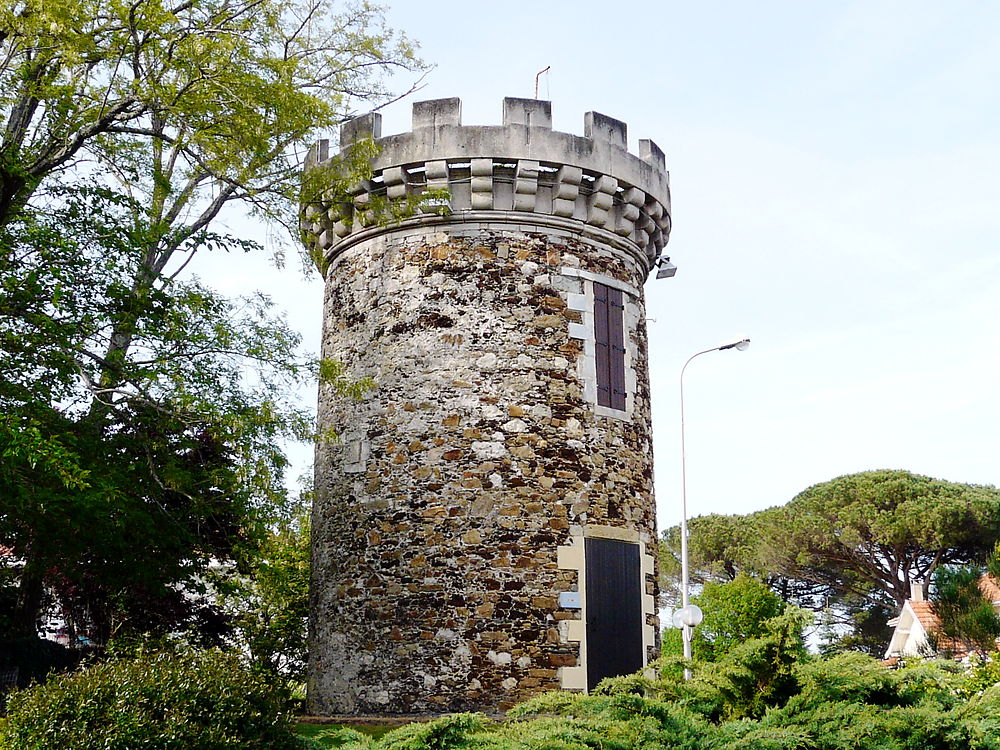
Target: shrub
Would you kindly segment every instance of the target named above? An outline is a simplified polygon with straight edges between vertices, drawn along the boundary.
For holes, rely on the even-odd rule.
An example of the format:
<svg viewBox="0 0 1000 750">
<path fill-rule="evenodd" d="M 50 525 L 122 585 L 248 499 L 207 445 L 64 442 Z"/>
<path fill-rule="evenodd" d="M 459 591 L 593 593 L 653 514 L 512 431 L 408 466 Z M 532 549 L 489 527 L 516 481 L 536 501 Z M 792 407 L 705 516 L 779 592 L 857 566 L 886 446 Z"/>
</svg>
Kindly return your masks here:
<svg viewBox="0 0 1000 750">
<path fill-rule="evenodd" d="M 77 666 L 83 653 L 51 641 L 31 636 L 26 637 L 12 638 L 0 642 L 0 670 L 15 668 L 18 670 L 17 686 L 25 687 L 33 681 L 44 679 L 49 673 L 69 670 Z"/>
<path fill-rule="evenodd" d="M 88 750 L 99 747 L 105 750 L 229 750 L 243 749 L 291 750 L 305 745 L 294 735 L 289 718 L 282 712 L 283 696 L 258 677 L 243 671 L 235 657 L 214 651 L 179 654 L 160 653 L 106 661 L 74 673 L 53 676 L 48 682 L 12 694 L 7 705 L 8 715 L 0 724 L 0 746 L 6 750 Z"/>
</svg>

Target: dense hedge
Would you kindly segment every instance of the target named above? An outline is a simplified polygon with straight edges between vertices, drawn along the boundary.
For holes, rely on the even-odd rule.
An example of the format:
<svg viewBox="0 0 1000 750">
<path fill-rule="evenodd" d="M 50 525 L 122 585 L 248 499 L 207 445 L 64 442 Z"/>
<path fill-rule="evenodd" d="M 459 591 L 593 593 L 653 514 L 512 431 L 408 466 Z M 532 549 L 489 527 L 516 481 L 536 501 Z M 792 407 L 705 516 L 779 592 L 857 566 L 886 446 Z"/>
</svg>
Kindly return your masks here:
<svg viewBox="0 0 1000 750">
<path fill-rule="evenodd" d="M 541 695 L 514 708 L 502 723 L 477 714 L 459 714 L 401 727 L 377 739 L 346 729 L 326 741 L 341 750 L 1000 750 L 1000 661 L 984 662 L 969 671 L 947 661 L 917 661 L 894 671 L 865 655 L 852 653 L 831 657 L 810 656 L 801 649 L 802 614 L 793 610 L 762 624 L 762 636 L 739 644 L 715 662 L 693 663 L 694 678 L 687 682 L 677 676 L 678 658 L 665 657 L 658 665 L 657 678 L 636 675 L 604 681 L 590 696 L 560 692 Z M 282 710 L 282 696 L 245 671 L 232 656 L 211 652 L 178 656 L 165 654 L 113 660 L 14 694 L 6 720 L 0 721 L 0 747 L 4 750 L 228 750 L 292 750 L 308 743 L 295 737 Z"/>
<path fill-rule="evenodd" d="M 376 740 L 346 729 L 331 741 L 343 750 L 1000 750 L 1000 674 L 989 664 L 968 672 L 949 662 L 919 662 L 894 671 L 857 652 L 828 658 L 805 655 L 800 648 L 798 629 L 802 621 L 794 611 L 767 622 L 762 638 L 744 642 L 713 663 L 694 664 L 694 678 L 688 683 L 675 676 L 676 659 L 662 661 L 658 679 L 635 676 L 605 681 L 592 696 L 549 692 L 521 704 L 508 713 L 507 722 L 494 722 L 481 715 L 460 714 L 395 730 Z"/>
<path fill-rule="evenodd" d="M 292 730 L 289 717 L 284 714 L 283 696 L 263 682 L 260 677 L 247 673 L 233 656 L 214 651 L 178 655 L 165 653 L 113 659 L 70 674 L 52 676 L 47 682 L 10 695 L 6 717 L 0 720 L 0 747 L 4 750 L 152 750 L 293 750 L 303 746 Z"/>
</svg>

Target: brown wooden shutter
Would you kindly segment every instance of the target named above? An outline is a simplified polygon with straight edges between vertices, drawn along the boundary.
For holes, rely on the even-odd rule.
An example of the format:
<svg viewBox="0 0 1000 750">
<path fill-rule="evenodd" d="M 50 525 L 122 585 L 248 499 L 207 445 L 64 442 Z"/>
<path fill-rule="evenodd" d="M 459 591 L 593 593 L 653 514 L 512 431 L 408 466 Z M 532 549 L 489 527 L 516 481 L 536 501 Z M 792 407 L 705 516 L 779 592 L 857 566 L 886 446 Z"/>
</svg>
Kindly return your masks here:
<svg viewBox="0 0 1000 750">
<path fill-rule="evenodd" d="M 621 410 L 626 408 L 623 292 L 594 281 L 594 330 L 597 380 L 597 401 L 599 405 Z"/>
<path fill-rule="evenodd" d="M 597 382 L 597 401 L 599 405 L 610 407 L 612 402 L 611 395 L 609 325 L 609 287 L 594 281 L 593 287 L 594 295 L 594 315 L 595 323 L 594 328 Z"/>
<path fill-rule="evenodd" d="M 611 408 L 625 410 L 626 406 L 625 371 L 624 324 L 624 316 L 623 293 L 618 289 L 608 288 L 608 328 L 610 385 L 611 391 Z"/>
</svg>

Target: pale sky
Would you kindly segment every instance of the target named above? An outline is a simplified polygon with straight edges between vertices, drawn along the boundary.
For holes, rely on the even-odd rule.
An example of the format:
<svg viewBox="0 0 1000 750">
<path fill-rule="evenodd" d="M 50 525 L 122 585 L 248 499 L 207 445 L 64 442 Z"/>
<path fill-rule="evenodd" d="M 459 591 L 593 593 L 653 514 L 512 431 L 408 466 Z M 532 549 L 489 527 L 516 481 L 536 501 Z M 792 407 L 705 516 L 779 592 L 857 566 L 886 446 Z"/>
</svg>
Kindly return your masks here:
<svg viewBox="0 0 1000 750">
<path fill-rule="evenodd" d="M 664 149 L 671 174 L 674 230 L 667 251 L 679 269 L 676 278 L 647 282 L 659 528 L 679 521 L 680 479 L 678 376 L 685 360 L 697 351 L 749 335 L 750 350 L 708 353 L 691 364 L 685 376 L 688 492 L 690 514 L 748 512 L 786 502 L 806 487 L 840 475 L 874 468 L 898 468 L 955 481 L 1000 485 L 1000 45 L 1000 3 L 991 2 L 625 2 L 470 2 L 397 0 L 388 21 L 420 43 L 423 59 L 434 65 L 421 92 L 384 110 L 383 134 L 409 130 L 411 101 L 459 96 L 465 124 L 500 124 L 503 96 L 532 97 L 537 71 L 552 66 L 541 78 L 539 96 L 552 101 L 554 128 L 582 136 L 584 112 L 594 110 L 628 122 L 630 150 L 647 137 Z M 321 318 L 321 285 L 303 280 L 294 261 L 283 273 L 231 258 L 225 261 L 225 290 L 260 288 L 272 294 L 315 347 Z"/>
</svg>

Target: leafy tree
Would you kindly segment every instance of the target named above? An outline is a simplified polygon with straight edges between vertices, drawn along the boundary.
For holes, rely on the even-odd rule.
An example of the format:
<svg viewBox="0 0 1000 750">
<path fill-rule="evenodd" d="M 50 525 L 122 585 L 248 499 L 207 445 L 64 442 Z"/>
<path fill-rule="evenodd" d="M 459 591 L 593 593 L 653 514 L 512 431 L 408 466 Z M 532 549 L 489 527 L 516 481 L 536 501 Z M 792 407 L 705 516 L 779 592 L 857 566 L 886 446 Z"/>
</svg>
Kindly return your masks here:
<svg viewBox="0 0 1000 750">
<path fill-rule="evenodd" d="M 786 605 L 765 583 L 744 573 L 740 573 L 731 581 L 718 583 L 714 582 L 705 583 L 700 592 L 692 597 L 691 601 L 703 610 L 704 621 L 694 629 L 692 637 L 692 656 L 703 661 L 715 661 L 723 656 L 739 643 L 753 638 L 763 632 L 764 624 L 784 611 Z M 663 635 L 662 654 L 682 655 L 683 646 L 679 630 L 668 626 Z"/>
<path fill-rule="evenodd" d="M 938 567 L 981 559 L 1000 536 L 1000 492 L 991 487 L 951 483 L 900 471 L 874 471 L 841 477 L 809 488 L 785 505 L 743 516 L 710 516 L 692 519 L 689 525 L 693 580 L 700 582 L 730 580 L 743 570 L 760 577 L 787 603 L 822 612 L 834 635 L 828 643 L 828 648 L 860 648 L 874 654 L 882 651 L 889 635 L 886 621 L 909 595 L 911 583 L 928 579 Z M 677 578 L 679 540 L 676 530 L 667 530 L 661 547 L 667 588 Z"/>
<path fill-rule="evenodd" d="M 960 696 L 967 699 L 983 694 L 988 690 L 1000 687 L 1000 659 L 994 658 L 988 659 L 972 655 L 971 664 L 966 678 L 959 687 L 957 692 Z"/>
<path fill-rule="evenodd" d="M 143 296 L 129 357 L 114 362 L 115 380 L 109 380 L 106 347 L 114 333 L 117 310 L 138 303 L 122 280 L 135 274 L 144 254 L 121 229 L 128 227 L 119 197 L 102 188 L 76 190 L 48 212 L 21 219 L 20 231 L 4 235 L 8 252 L 0 289 L 0 315 L 5 345 L 0 352 L 0 406 L 5 414 L 0 475 L 0 539 L 22 562 L 13 628 L 22 635 L 34 633 L 45 589 L 55 593 L 71 624 L 101 643 L 128 621 L 131 627 L 156 630 L 176 626 L 196 614 L 195 606 L 175 585 L 190 580 L 214 558 L 230 558 L 249 543 L 284 496 L 281 471 L 285 463 L 277 438 L 307 432 L 307 418 L 281 395 L 304 374 L 296 335 L 269 312 L 269 302 L 259 295 L 236 301 L 222 299 L 197 282 L 166 281 Z M 253 382 L 241 375 L 248 365 L 256 367 Z M 58 263 L 57 257 L 72 257 L 71 264 Z"/>
<path fill-rule="evenodd" d="M 938 567 L 983 558 L 1000 536 L 1000 492 L 991 487 L 952 483 L 902 471 L 872 471 L 845 476 L 810 487 L 784 506 L 770 514 L 764 526 L 763 550 L 773 567 L 791 577 L 827 585 L 838 593 L 853 593 L 875 603 L 891 603 L 898 607 L 909 597 L 912 582 L 927 581 Z"/>
<path fill-rule="evenodd" d="M 689 565 L 693 580 L 698 583 L 734 580 L 740 572 L 756 572 L 754 518 L 749 516 L 710 514 L 689 520 Z M 680 600 L 678 587 L 681 571 L 680 548 L 680 526 L 675 526 L 664 530 L 660 552 L 661 583 L 669 600 Z"/>
<path fill-rule="evenodd" d="M 859 651 L 881 659 L 893 633 L 887 622 L 899 614 L 899 609 L 889 604 L 876 603 L 855 595 L 835 595 L 829 598 L 829 606 L 820 611 L 819 616 L 821 623 L 819 648 L 823 653 L 830 654 L 846 651 Z"/>
<path fill-rule="evenodd" d="M 761 544 L 763 530 L 770 521 L 771 510 L 747 515 L 730 515 L 712 514 L 689 519 L 689 562 L 692 582 L 698 584 L 733 581 L 741 574 L 748 574 L 763 580 L 786 603 L 805 608 L 814 609 L 820 608 L 830 592 L 828 586 L 789 577 L 773 566 Z M 673 603 L 680 600 L 679 588 L 681 567 L 679 525 L 664 531 L 660 548 L 661 587 L 666 600 Z"/>
<path fill-rule="evenodd" d="M 293 689 L 304 682 L 307 659 L 307 620 L 309 612 L 310 546 L 310 510 L 308 494 L 305 500 L 289 518 L 283 519 L 266 535 L 259 549 L 250 561 L 245 575 L 222 576 L 216 583 L 233 630 L 226 640 L 248 659 L 251 669 L 264 674 L 274 681 L 287 683 Z"/>
<path fill-rule="evenodd" d="M 974 650 L 984 654 L 997 651 L 997 640 L 1000 636 L 1000 616 L 997 612 L 992 598 L 983 589 L 985 575 L 991 575 L 996 566 L 1000 543 L 985 565 L 986 573 L 980 566 L 942 567 L 935 572 L 933 597 L 934 609 L 941 622 L 937 648 L 948 651 L 954 643 L 962 644 L 962 650 Z"/>
<path fill-rule="evenodd" d="M 707 717 L 715 721 L 745 718 L 760 718 L 767 709 L 783 703 L 794 693 L 797 686 L 795 667 L 805 656 L 803 629 L 808 620 L 808 615 L 800 610 L 791 609 L 785 613 L 762 622 L 757 636 L 734 643 L 714 661 L 694 665 L 691 690 L 698 698 Z"/>
<path fill-rule="evenodd" d="M 692 643 L 693 653 L 703 660 L 715 661 L 743 641 L 749 640 L 761 633 L 765 622 L 778 615 L 784 610 L 784 604 L 764 583 L 743 573 L 737 576 L 731 583 L 707 583 L 695 600 L 705 613 L 704 622 L 694 631 Z"/>
<path fill-rule="evenodd" d="M 379 102 L 389 97 L 383 76 L 394 69 L 420 67 L 408 42 L 385 28 L 379 7 L 367 2 L 340 5 L 332 0 L 181 0 L 173 4 L 155 0 L 71 0 L 60 4 L 37 0 L 1 0 L 0 5 L 0 215 L 0 226 L 17 216 L 49 175 L 83 157 L 94 158 L 145 206 L 149 226 L 160 242 L 150 268 L 160 272 L 163 257 L 205 228 L 229 200 L 248 200 L 266 213 L 288 213 L 287 199 L 297 191 L 298 153 L 318 129 L 335 124 L 356 101 Z M 198 196 L 204 204 L 179 230 L 173 227 Z"/>
<path fill-rule="evenodd" d="M 210 560 L 245 559 L 283 500 L 281 438 L 306 433 L 305 415 L 286 397 L 289 387 L 312 370 L 296 350 L 297 339 L 261 294 L 231 301 L 183 275 L 198 252 L 261 251 L 260 244 L 214 233 L 211 225 L 236 200 L 296 231 L 300 155 L 319 130 L 335 124 L 360 102 L 375 106 L 389 97 L 383 78 L 395 69 L 421 67 L 407 41 L 384 28 L 380 7 L 366 3 L 337 5 L 331 0 L 187 0 L 168 6 L 157 0 L 74 0 L 54 4 L 31 0 L 0 0 L 0 415 L 0 542 L 13 549 L 18 590 L 9 621 L 12 633 L 34 633 L 46 593 L 54 595 L 73 626 L 100 641 L 127 629 L 162 631 L 194 622 L 220 636 L 217 613 L 189 596 Z M 326 177 L 311 189 L 340 189 Z"/>
</svg>

